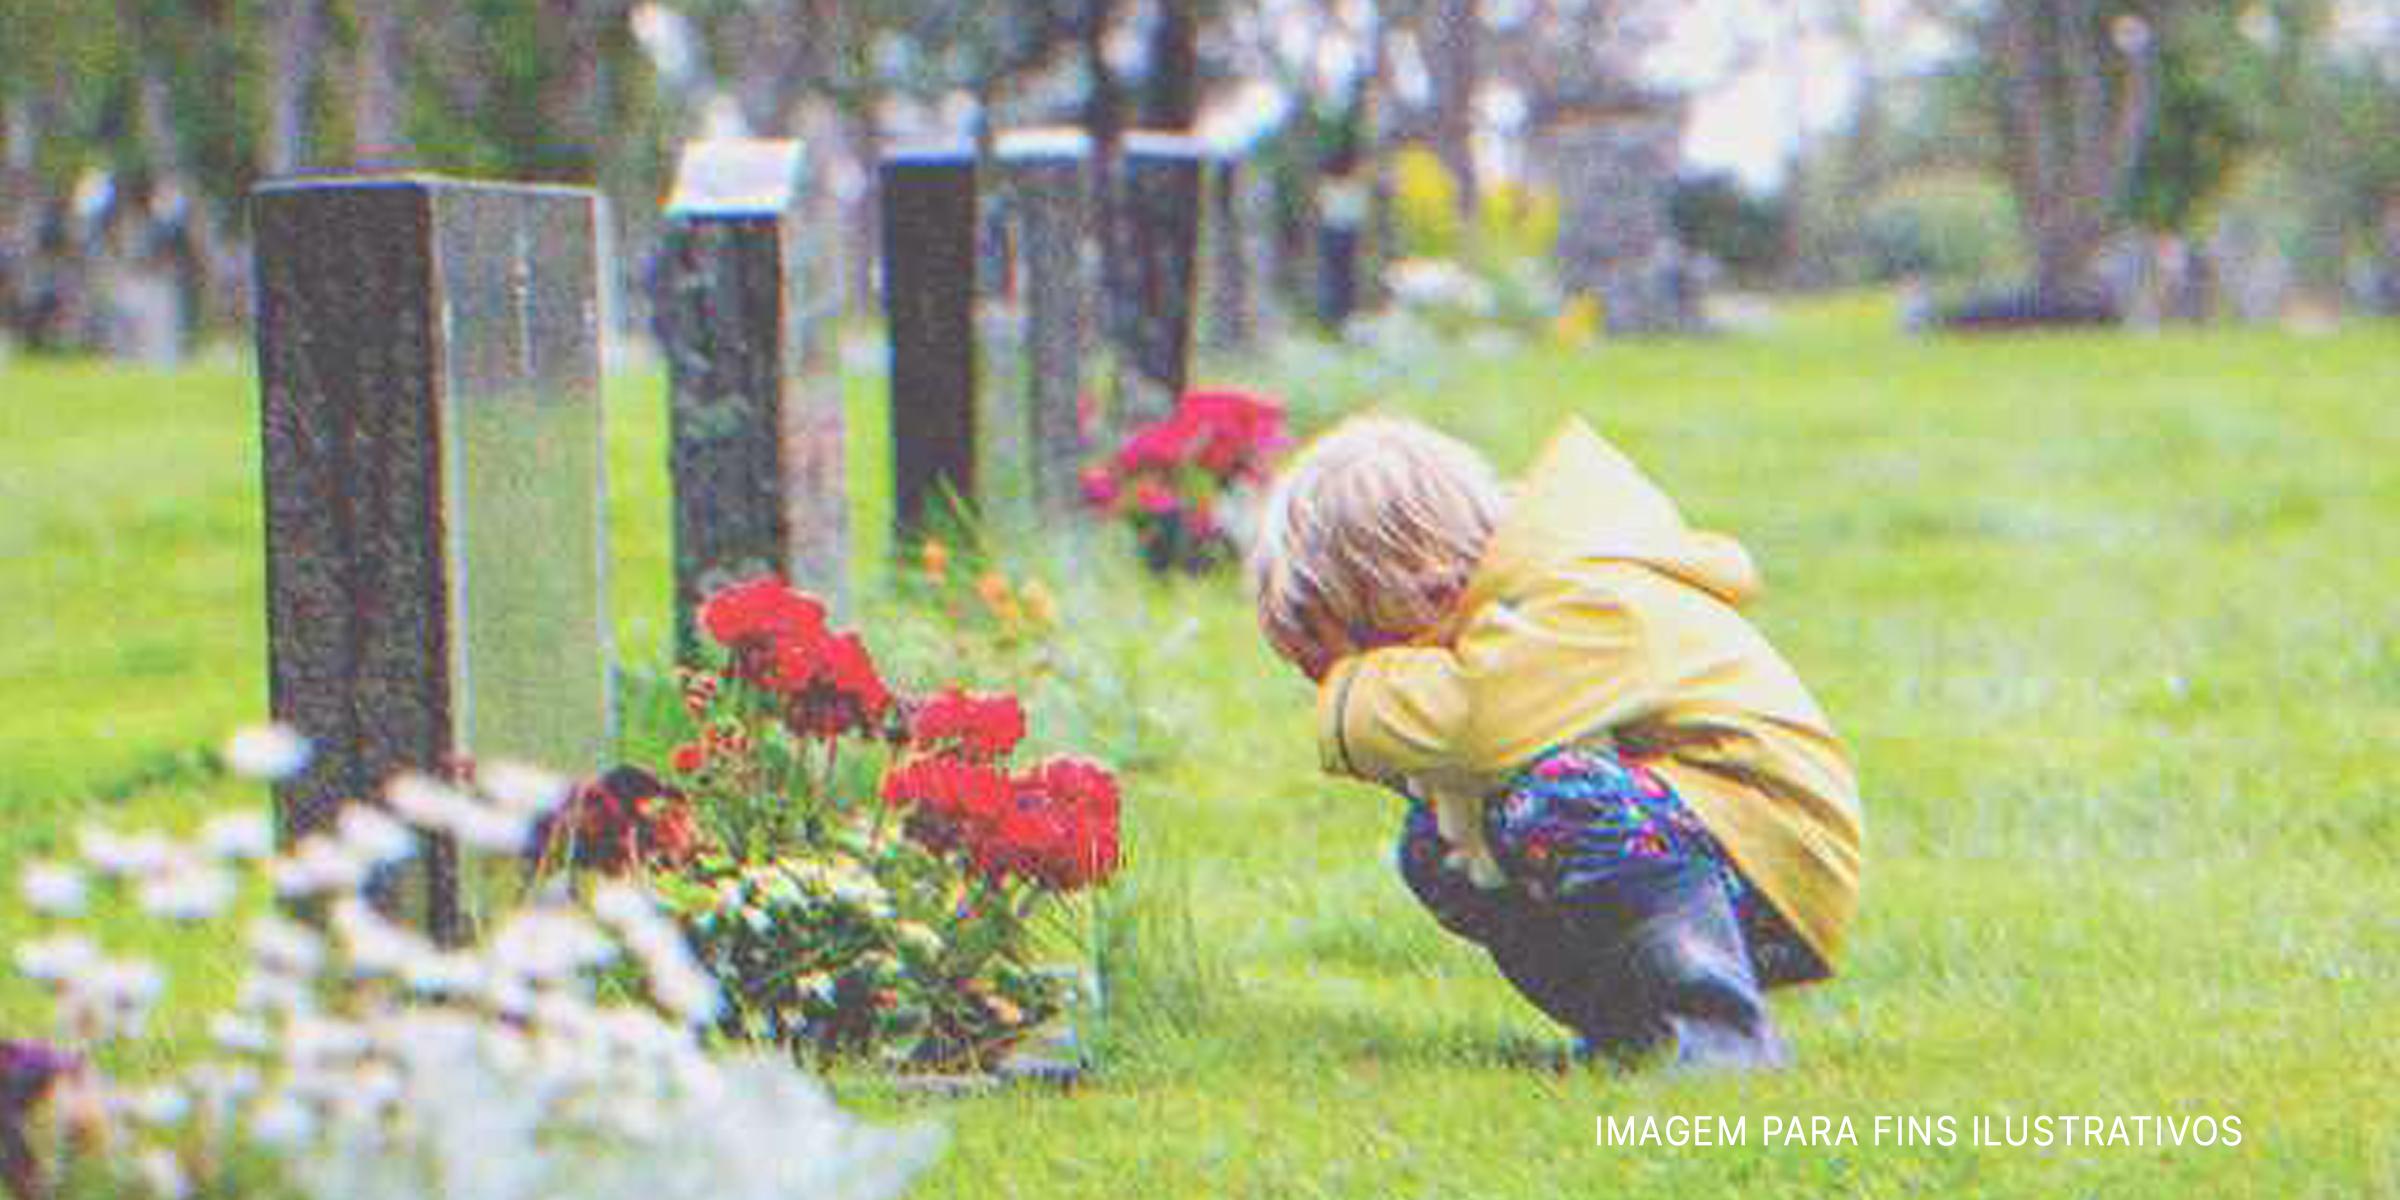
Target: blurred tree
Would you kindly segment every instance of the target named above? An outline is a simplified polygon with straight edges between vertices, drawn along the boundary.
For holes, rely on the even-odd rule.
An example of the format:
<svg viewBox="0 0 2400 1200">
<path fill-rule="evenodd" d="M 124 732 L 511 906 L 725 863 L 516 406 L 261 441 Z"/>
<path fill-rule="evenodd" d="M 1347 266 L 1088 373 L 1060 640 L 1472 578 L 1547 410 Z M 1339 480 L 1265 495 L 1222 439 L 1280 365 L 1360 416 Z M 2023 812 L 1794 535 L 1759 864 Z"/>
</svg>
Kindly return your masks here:
<svg viewBox="0 0 2400 1200">
<path fill-rule="evenodd" d="M 1479 0 L 1430 0 L 1420 21 L 1419 42 L 1424 48 L 1433 108 L 1432 147 L 1455 185 L 1454 199 L 1461 217 L 1472 218 L 1483 185 L 1474 153 L 1477 95 L 1482 84 L 1481 66 L 1484 16 Z"/>
<path fill-rule="evenodd" d="M 2244 51 L 2231 11 L 2200 12 L 2163 30 L 2158 57 L 2160 78 L 2155 129 L 2138 154 L 2125 199 L 2125 215 L 2136 224 L 2158 233 L 2189 233 L 2205 204 L 2220 192 L 2253 142 L 2254 132 L 2233 86 L 2238 76 L 2231 68 Z"/>
<path fill-rule="evenodd" d="M 1738 275 L 1751 280 L 1762 280 L 1778 272 L 1785 247 L 1786 211 L 1775 197 L 1755 194 L 1727 171 L 1686 175 L 1677 181 L 1669 206 L 1677 237 L 1690 248 L 1711 256 Z"/>
<path fill-rule="evenodd" d="M 410 63 L 414 57 L 398 0 L 351 0 L 355 28 L 351 96 L 351 162 L 358 167 L 389 167 L 409 164 L 414 157 L 410 135 Z"/>
<path fill-rule="evenodd" d="M 2067 304 L 2093 296 L 2092 261 L 2124 209 L 2135 165 L 2155 126 L 2160 76 L 2155 25 L 2167 4 L 2104 6 L 2102 0 L 2005 0 L 1976 19 L 1977 43 L 1985 58 L 2001 135 L 2000 157 L 2034 256 L 2033 288 L 2037 304 Z"/>
</svg>

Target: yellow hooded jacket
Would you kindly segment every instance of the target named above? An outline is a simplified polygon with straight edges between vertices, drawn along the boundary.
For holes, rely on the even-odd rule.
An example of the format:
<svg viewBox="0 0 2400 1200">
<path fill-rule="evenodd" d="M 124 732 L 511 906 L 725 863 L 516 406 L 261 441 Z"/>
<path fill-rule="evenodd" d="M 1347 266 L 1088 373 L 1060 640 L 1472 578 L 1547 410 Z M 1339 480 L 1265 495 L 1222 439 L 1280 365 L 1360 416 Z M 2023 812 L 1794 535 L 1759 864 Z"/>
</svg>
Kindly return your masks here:
<svg viewBox="0 0 2400 1200">
<path fill-rule="evenodd" d="M 1320 758 L 1332 773 L 1454 796 L 1488 797 L 1545 751 L 1573 743 L 1606 747 L 1644 760 L 1669 781 L 1741 869 L 1828 965 L 1834 963 L 1855 908 L 1863 836 L 1854 771 L 1828 721 L 1787 663 L 1735 609 L 1758 591 L 1757 574 L 1738 542 L 1688 528 L 1671 502 L 1625 457 L 1580 420 L 1571 420 L 1544 449 L 1487 548 L 1451 621 L 1413 644 L 1373 650 L 1335 663 L 1319 687 L 1318 714 Z"/>
</svg>

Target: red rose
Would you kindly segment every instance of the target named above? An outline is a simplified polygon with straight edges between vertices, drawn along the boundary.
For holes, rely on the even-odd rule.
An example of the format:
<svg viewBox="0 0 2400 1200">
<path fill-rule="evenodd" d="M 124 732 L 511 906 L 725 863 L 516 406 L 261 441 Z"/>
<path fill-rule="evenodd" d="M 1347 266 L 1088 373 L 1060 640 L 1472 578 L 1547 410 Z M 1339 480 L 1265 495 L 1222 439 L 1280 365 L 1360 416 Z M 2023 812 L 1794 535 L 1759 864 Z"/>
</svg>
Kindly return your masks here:
<svg viewBox="0 0 2400 1200">
<path fill-rule="evenodd" d="M 947 743 L 967 758 L 988 763 L 1008 755 L 1025 736 L 1025 718 L 1017 698 L 1005 693 L 971 694 L 952 688 L 936 694 L 917 712 L 912 727 L 912 738 L 918 745 L 930 748 Z"/>
<path fill-rule="evenodd" d="M 991 839 L 975 849 L 975 866 L 988 874 L 1014 874 L 1056 891 L 1073 891 L 1109 879 L 1119 866 L 1119 796 L 1116 781 L 1105 769 L 1082 759 L 1056 757 L 1015 778 L 1012 810 L 991 827 Z"/>
<path fill-rule="evenodd" d="M 671 769 L 677 773 L 687 775 L 695 774 L 704 769 L 708 760 L 706 748 L 698 744 L 687 743 L 678 746 L 671 752 L 670 763 Z"/>
<path fill-rule="evenodd" d="M 949 755 L 929 755 L 910 760 L 887 773 L 881 793 L 888 805 L 911 808 L 906 832 L 937 853 L 980 843 L 1009 806 L 1010 786 L 1007 777 L 994 769 Z"/>
<path fill-rule="evenodd" d="M 1113 505 L 1121 493 L 1121 485 L 1115 474 L 1106 465 L 1093 465 L 1084 469 L 1079 476 L 1082 498 L 1087 506 L 1098 509 L 1105 509 Z"/>
<path fill-rule="evenodd" d="M 1136 432 L 1118 451 L 1114 465 L 1122 475 L 1136 475 L 1147 471 L 1168 472 L 1183 464 L 1192 450 L 1194 442 L 1205 433 L 1198 425 L 1178 416 L 1144 427 Z"/>
<path fill-rule="evenodd" d="M 770 575 L 731 585 L 714 592 L 701 606 L 699 623 L 718 644 L 738 652 L 755 645 L 822 633 L 826 609 L 819 601 L 791 589 Z"/>
<path fill-rule="evenodd" d="M 1144 479 L 1137 484 L 1134 494 L 1134 501 L 1138 510 L 1148 515 L 1162 515 L 1174 512 L 1180 506 L 1175 494 L 1163 484 L 1153 479 Z"/>
<path fill-rule="evenodd" d="M 796 736 L 825 738 L 872 728 L 890 704 L 890 693 L 877 672 L 862 640 L 855 633 L 829 634 L 821 630 L 812 636 L 787 638 L 775 645 L 760 674 L 759 684 L 785 697 L 785 724 Z"/>
</svg>

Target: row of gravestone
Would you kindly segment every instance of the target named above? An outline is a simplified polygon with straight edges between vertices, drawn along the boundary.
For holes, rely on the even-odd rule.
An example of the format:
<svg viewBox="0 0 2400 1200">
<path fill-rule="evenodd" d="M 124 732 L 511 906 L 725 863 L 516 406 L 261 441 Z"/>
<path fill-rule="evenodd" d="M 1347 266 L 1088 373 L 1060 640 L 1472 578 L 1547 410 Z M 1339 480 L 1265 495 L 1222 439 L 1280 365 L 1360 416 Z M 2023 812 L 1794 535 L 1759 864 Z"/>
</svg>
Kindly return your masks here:
<svg viewBox="0 0 2400 1200">
<path fill-rule="evenodd" d="M 598 767 L 613 738 L 605 581 L 596 196 L 587 190 L 402 177 L 269 182 L 254 194 L 272 713 L 315 743 L 308 768 L 277 791 L 286 839 L 326 827 L 343 803 L 403 771 L 442 770 L 469 756 L 584 772 Z M 1183 383 L 1200 295 L 1220 344 L 1242 344 L 1256 333 L 1264 219 L 1236 155 L 1171 135 L 1129 135 L 1115 182 L 1128 207 L 1129 270 L 1104 287 L 1092 238 L 1093 155 L 1078 132 L 1008 134 L 983 162 L 965 145 L 901 148 L 883 162 L 883 245 L 896 520 L 917 530 L 950 495 L 1031 515 L 1071 504 L 1076 467 L 1113 422 L 1092 423 L 1092 361 L 1117 363 L 1117 422 L 1162 414 Z M 809 203 L 805 159 L 792 142 L 694 146 L 671 197 L 652 288 L 668 372 L 679 644 L 688 650 L 696 599 L 718 583 L 771 570 L 843 603 L 849 559 L 833 236 Z M 464 928 L 454 850 L 436 845 L 406 907 L 442 936 Z"/>
</svg>

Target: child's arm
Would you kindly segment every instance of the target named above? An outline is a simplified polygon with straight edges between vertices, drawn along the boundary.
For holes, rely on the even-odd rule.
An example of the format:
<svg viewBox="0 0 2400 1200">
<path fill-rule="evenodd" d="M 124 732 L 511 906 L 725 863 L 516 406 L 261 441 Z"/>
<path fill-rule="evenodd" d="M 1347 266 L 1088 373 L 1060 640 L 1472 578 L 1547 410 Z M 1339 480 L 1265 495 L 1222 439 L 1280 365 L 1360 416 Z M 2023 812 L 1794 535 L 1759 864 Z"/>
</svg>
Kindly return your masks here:
<svg viewBox="0 0 2400 1200">
<path fill-rule="evenodd" d="M 1562 743 L 1638 721 L 1654 713 L 1664 694 L 1638 618 L 1618 595 L 1619 572 L 1642 572 L 1645 568 L 1603 562 L 1564 569 L 1507 603 L 1494 603 L 1461 633 L 1453 646 L 1394 646 L 1351 655 L 1334 663 L 1320 685 L 1318 712 L 1320 759 L 1326 771 L 1379 783 L 1407 776 L 1489 778 Z"/>
<path fill-rule="evenodd" d="M 1452 754 L 1469 714 L 1463 669 L 1455 653 L 1444 647 L 1394 646 L 1345 657 L 1333 664 L 1320 684 L 1318 710 L 1320 760 L 1326 772 L 1387 783 L 1414 774 L 1452 765 Z"/>
</svg>

